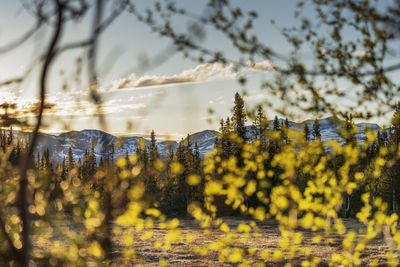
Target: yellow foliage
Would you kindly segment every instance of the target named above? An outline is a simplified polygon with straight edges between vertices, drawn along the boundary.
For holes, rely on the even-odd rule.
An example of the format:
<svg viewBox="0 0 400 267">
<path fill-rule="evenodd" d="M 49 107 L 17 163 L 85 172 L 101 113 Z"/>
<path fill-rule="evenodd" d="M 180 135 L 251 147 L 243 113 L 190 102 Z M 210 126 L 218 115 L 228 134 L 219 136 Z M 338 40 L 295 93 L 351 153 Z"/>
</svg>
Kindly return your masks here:
<svg viewBox="0 0 400 267">
<path fill-rule="evenodd" d="M 279 133 L 272 133 L 267 137 L 271 140 L 275 137 L 280 147 L 274 152 L 262 152 L 262 142 L 247 143 L 235 136 L 231 141 L 243 144 L 241 160 L 231 155 L 227 157 L 217 149 L 205 156 L 200 172 L 183 177 L 184 165 L 174 160 L 168 167 L 165 160 L 157 159 L 152 168 L 144 166 L 136 154 L 129 157 L 128 161 L 124 158 L 117 159 L 114 173 L 106 168 L 99 171 L 96 177 L 101 185 L 95 189 L 75 177 L 70 177 L 59 184 L 65 198 L 51 203 L 47 200 L 49 196 L 36 185 L 39 178 L 30 173 L 28 185 L 35 189 L 28 211 L 36 217 L 44 216 L 54 203 L 61 212 L 66 203 L 72 206 L 72 216 L 76 222 L 83 223 L 83 236 L 67 233 L 76 243 L 63 252 L 60 243 L 55 241 L 52 252 L 60 257 L 64 253 L 74 260 L 89 256 L 101 262 L 106 254 L 98 241 L 91 241 L 92 236 L 103 235 L 103 227 L 111 225 L 113 237 L 117 236 L 127 248 L 121 255 L 132 258 L 136 257 L 135 239 L 141 243 L 150 242 L 157 249 L 168 250 L 184 242 L 190 243 L 190 251 L 202 256 L 215 253 L 220 261 L 240 266 L 268 265 L 272 261 L 281 264 L 302 258 L 301 266 L 319 266 L 321 259 L 314 257 L 310 247 L 303 247 L 303 243 L 307 242 L 300 231 L 304 228 L 311 232 L 311 241 L 314 245 L 323 242 L 330 244 L 338 243 L 333 237 L 339 235 L 342 245 L 324 258 L 333 266 L 364 264 L 363 253 L 371 240 L 381 235 L 400 251 L 400 236 L 397 223 L 398 215 L 389 213 L 389 206 L 378 190 L 369 192 L 365 187 L 369 186 L 373 189 L 386 173 L 388 166 L 395 163 L 388 158 L 390 150 L 383 148 L 365 169 L 359 168 L 360 161 L 366 157 L 366 150 L 371 143 L 361 145 L 348 144 L 343 146 L 334 141 L 323 142 L 319 140 L 305 142 L 292 131 L 290 144 L 284 144 Z M 180 228 L 181 222 L 176 218 L 169 219 L 162 213 L 164 197 L 169 201 L 186 201 L 188 213 L 194 218 L 194 225 L 202 227 L 200 238 L 190 232 Z M 361 192 L 362 208 L 357 210 L 356 218 L 362 225 L 357 233 L 347 228 L 340 216 L 356 190 Z M 276 221 L 279 229 L 279 249 L 253 246 L 254 242 L 262 242 L 264 222 L 269 219 Z M 11 235 L 14 246 L 18 249 L 23 248 L 21 218 L 11 208 L 6 218 L 5 230 Z M 225 210 L 246 216 L 238 225 L 219 217 Z M 54 230 L 45 221 L 44 217 L 32 222 L 32 227 L 50 235 Z M 149 190 L 150 178 L 155 178 L 157 191 L 170 190 L 171 195 L 160 197 Z M 111 193 L 112 221 L 106 221 L 109 212 L 104 206 L 106 193 Z M 395 251 L 388 251 L 387 264 L 393 266 L 399 265 Z M 5 204 L 13 206 L 18 196 L 11 191 L 4 199 Z M 45 244 L 49 239 L 40 235 L 35 242 Z M 372 142 L 376 136 L 367 132 L 367 142 Z M 160 266 L 169 264 L 164 258 L 159 258 Z M 176 194 L 181 194 L 186 198 L 174 198 Z M 207 240 L 206 244 L 201 244 L 202 237 Z M 1 190 L 10 190 L 8 185 Z M 165 171 L 169 176 L 163 177 Z M 204 188 L 204 192 L 196 191 Z"/>
<path fill-rule="evenodd" d="M 204 194 L 205 193 L 207 195 L 214 195 L 221 194 L 223 193 L 222 188 L 222 183 L 217 181 L 209 181 L 205 186 Z"/>
<path fill-rule="evenodd" d="M 158 209 L 152 208 L 148 209 L 146 209 L 145 212 L 146 215 L 150 215 L 154 217 L 158 217 L 162 214 L 161 213 Z"/>
<path fill-rule="evenodd" d="M 90 254 L 98 258 L 102 258 L 104 253 L 103 250 L 97 241 L 93 241 L 88 249 L 89 254 Z"/>
<path fill-rule="evenodd" d="M 168 227 L 170 229 L 176 229 L 179 225 L 179 219 L 175 218 L 173 219 L 169 222 Z"/>
<path fill-rule="evenodd" d="M 128 208 L 127 211 L 116 219 L 117 224 L 124 226 L 128 226 L 133 225 L 136 223 L 140 213 L 142 210 L 142 208 L 140 204 L 136 202 L 131 202 L 133 203 L 130 203 Z"/>
<path fill-rule="evenodd" d="M 165 240 L 168 242 L 173 243 L 171 242 L 176 242 L 181 236 L 181 231 L 178 229 L 172 229 L 170 230 L 169 230 L 165 237 Z"/>
<path fill-rule="evenodd" d="M 121 168 L 122 168 L 126 167 L 127 163 L 126 159 L 122 157 L 120 158 L 118 158 L 116 164 L 117 162 L 117 166 Z"/>
<path fill-rule="evenodd" d="M 265 218 L 265 213 L 266 211 L 264 207 L 260 206 L 256 208 L 253 215 L 254 218 L 260 221 L 263 221 Z"/>
<path fill-rule="evenodd" d="M 237 263 L 237 262 L 241 261 L 243 256 L 242 257 L 243 252 L 242 249 L 238 248 L 234 248 L 230 255 L 229 254 L 228 260 L 233 263 Z"/>
<path fill-rule="evenodd" d="M 161 257 L 159 260 L 160 267 L 161 266 L 168 266 L 168 261 Z"/>
<path fill-rule="evenodd" d="M 239 232 L 243 232 L 247 233 L 250 232 L 251 229 L 249 225 L 241 223 L 242 224 L 239 224 L 237 228 Z"/>
<path fill-rule="evenodd" d="M 230 230 L 229 226 L 225 223 L 222 223 L 220 227 L 220 230 L 226 233 L 228 233 Z"/>
<path fill-rule="evenodd" d="M 179 175 L 183 173 L 184 169 L 183 165 L 178 162 L 172 162 L 170 165 L 171 170 L 174 174 Z"/>
<path fill-rule="evenodd" d="M 201 177 L 198 175 L 193 174 L 188 176 L 186 182 L 191 186 L 195 186 L 199 185 L 201 181 Z"/>
<path fill-rule="evenodd" d="M 145 184 L 143 182 L 139 182 L 131 189 L 129 193 L 129 197 L 133 200 L 138 200 L 138 199 L 142 198 L 143 194 L 144 194 L 146 187 L 145 189 Z"/>
</svg>

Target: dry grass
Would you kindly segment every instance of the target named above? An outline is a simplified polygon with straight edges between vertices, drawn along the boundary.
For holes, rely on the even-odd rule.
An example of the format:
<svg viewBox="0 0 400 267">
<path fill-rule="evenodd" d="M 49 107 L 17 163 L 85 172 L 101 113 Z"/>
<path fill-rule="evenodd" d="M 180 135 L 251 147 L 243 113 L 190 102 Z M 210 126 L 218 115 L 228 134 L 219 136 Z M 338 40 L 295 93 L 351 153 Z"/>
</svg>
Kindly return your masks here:
<svg viewBox="0 0 400 267">
<path fill-rule="evenodd" d="M 232 266 L 232 264 L 220 262 L 216 251 L 209 250 L 207 255 L 200 255 L 193 251 L 195 246 L 207 247 L 208 244 L 223 236 L 222 232 L 216 229 L 211 229 L 208 233 L 204 233 L 204 230 L 200 228 L 196 221 L 187 219 L 180 219 L 180 228 L 183 234 L 191 234 L 196 237 L 194 243 L 184 242 L 180 242 L 174 243 L 170 249 L 156 248 L 153 245 L 156 240 L 163 241 L 167 230 L 154 227 L 154 236 L 150 239 L 145 241 L 135 238 L 135 250 L 138 257 L 127 265 L 138 266 L 158 266 L 160 257 L 166 259 L 171 266 Z M 272 252 L 279 247 L 280 233 L 276 222 L 272 220 L 267 220 L 258 224 L 258 233 L 261 235 L 257 238 L 252 236 L 243 242 L 239 241 L 244 234 L 240 234 L 235 245 L 244 248 L 255 248 L 256 252 L 253 256 L 246 255 L 245 258 L 253 260 L 260 259 L 259 252 L 266 249 Z M 340 253 L 342 246 L 342 237 L 335 235 L 329 235 L 330 242 L 328 242 L 328 237 L 318 244 L 312 242 L 312 237 L 317 233 L 303 230 L 302 232 L 303 236 L 302 248 L 308 247 L 311 251 L 310 257 L 319 257 L 321 260 L 320 266 L 327 266 L 332 255 L 336 252 Z M 361 256 L 364 265 L 376 259 L 378 260 L 380 265 L 384 265 L 386 254 L 388 247 L 381 236 L 375 239 L 366 247 Z M 224 221 L 229 225 L 231 229 L 236 229 L 237 225 L 244 222 L 250 222 L 243 219 L 233 218 L 225 218 Z M 116 265 L 122 264 L 120 254 L 118 251 L 122 250 L 122 243 L 119 238 L 115 242 L 117 245 L 114 255 L 116 256 Z M 345 220 L 345 224 L 348 229 L 352 229 L 358 232 L 362 225 L 352 220 Z M 267 266 L 282 266 L 285 261 L 275 261 L 272 257 Z M 301 261 L 305 259 L 305 256 L 298 256 L 290 261 L 296 265 L 300 265 Z M 362 237 L 359 233 L 358 237 Z"/>
</svg>

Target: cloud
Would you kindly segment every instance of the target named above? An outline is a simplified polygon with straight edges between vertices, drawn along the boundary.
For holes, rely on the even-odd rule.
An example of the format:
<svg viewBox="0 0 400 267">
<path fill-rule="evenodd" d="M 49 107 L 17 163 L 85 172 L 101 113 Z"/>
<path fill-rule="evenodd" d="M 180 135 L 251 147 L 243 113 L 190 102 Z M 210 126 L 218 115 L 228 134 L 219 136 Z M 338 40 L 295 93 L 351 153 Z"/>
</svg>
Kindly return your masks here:
<svg viewBox="0 0 400 267">
<path fill-rule="evenodd" d="M 122 103 L 118 100 L 111 100 L 107 101 L 98 107 L 92 103 L 88 101 L 79 101 L 81 102 L 69 101 L 64 102 L 60 105 L 57 105 L 53 108 L 49 110 L 45 113 L 46 115 L 65 116 L 65 117 L 74 116 L 78 117 L 84 115 L 104 115 L 120 113 L 126 112 L 130 112 L 136 110 L 143 109 L 147 107 L 144 103 Z"/>
<path fill-rule="evenodd" d="M 354 57 L 358 57 L 360 58 L 368 56 L 371 54 L 370 50 L 358 50 L 354 52 L 353 55 Z"/>
<path fill-rule="evenodd" d="M 257 72 L 260 71 L 274 71 L 276 67 L 276 65 L 270 61 L 269 60 L 265 60 L 257 63 L 253 63 L 255 62 L 249 61 L 247 62 L 248 70 L 249 71 Z"/>
<path fill-rule="evenodd" d="M 265 94 L 260 93 L 260 94 L 245 96 L 243 97 L 244 101 L 249 102 L 263 100 L 267 98 L 267 95 Z"/>
<path fill-rule="evenodd" d="M 250 60 L 247 64 L 247 67 L 241 68 L 236 68 L 234 64 L 223 64 L 218 62 L 212 63 L 206 63 L 199 65 L 195 68 L 186 70 L 178 74 L 157 76 L 158 75 L 147 75 L 139 77 L 134 73 L 125 78 L 122 78 L 113 82 L 112 86 L 112 90 L 117 90 L 123 88 L 142 88 L 157 87 L 182 84 L 207 82 L 221 80 L 228 80 L 237 78 L 241 74 L 248 72 L 269 71 L 274 70 L 274 64 L 267 60 L 253 64 Z"/>
<path fill-rule="evenodd" d="M 88 100 L 81 100 L 77 101 L 72 96 L 59 94 L 57 95 L 50 96 L 46 99 L 46 103 L 43 115 L 48 116 L 53 116 L 71 118 L 82 118 L 86 116 L 114 114 L 130 114 L 136 111 L 147 108 L 147 105 L 143 103 L 133 103 L 134 98 L 129 98 L 128 101 L 122 98 L 106 100 L 100 107 L 100 108 Z M 39 100 L 36 98 L 27 98 L 6 92 L 0 92 L 0 115 L 4 115 L 5 113 L 16 118 L 23 119 L 37 116 L 39 109 Z"/>
</svg>

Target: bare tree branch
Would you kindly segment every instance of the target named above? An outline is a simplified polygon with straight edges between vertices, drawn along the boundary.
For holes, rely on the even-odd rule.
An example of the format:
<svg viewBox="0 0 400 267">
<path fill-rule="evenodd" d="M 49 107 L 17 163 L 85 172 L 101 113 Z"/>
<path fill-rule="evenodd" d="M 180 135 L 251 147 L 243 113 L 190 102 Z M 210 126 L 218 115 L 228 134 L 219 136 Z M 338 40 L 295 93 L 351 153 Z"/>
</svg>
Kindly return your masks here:
<svg viewBox="0 0 400 267">
<path fill-rule="evenodd" d="M 82 49 L 88 46 L 91 46 L 97 40 L 93 38 L 95 37 L 97 38 L 100 34 L 106 30 L 109 25 L 111 25 L 114 20 L 126 9 L 127 5 L 126 1 L 122 1 L 122 3 L 120 7 L 115 9 L 103 22 L 99 22 L 99 23 L 95 29 L 93 29 L 92 33 L 93 33 L 91 37 L 85 40 L 66 44 L 58 48 L 55 52 L 55 53 L 60 54 L 68 50 L 70 50 L 80 48 Z"/>
<path fill-rule="evenodd" d="M 12 84 L 16 83 L 20 83 L 25 79 L 22 77 L 15 77 L 17 78 L 13 78 L 0 82 L 0 87 L 6 86 Z"/>
<path fill-rule="evenodd" d="M 37 117 L 37 121 L 29 147 L 29 149 L 22 164 L 21 171 L 19 195 L 19 210 L 23 228 L 22 231 L 22 240 L 23 246 L 21 250 L 21 254 L 19 260 L 20 266 L 29 266 L 31 244 L 30 243 L 29 216 L 28 210 L 27 187 L 28 182 L 27 179 L 27 171 L 31 164 L 32 160 L 32 156 L 36 145 L 39 129 L 41 125 L 43 112 L 45 105 L 46 85 L 48 72 L 55 55 L 54 51 L 61 36 L 64 24 L 63 21 L 63 4 L 58 0 L 54 2 L 57 16 L 56 27 L 50 42 L 42 69 L 40 79 L 40 104 L 39 113 Z"/>
</svg>

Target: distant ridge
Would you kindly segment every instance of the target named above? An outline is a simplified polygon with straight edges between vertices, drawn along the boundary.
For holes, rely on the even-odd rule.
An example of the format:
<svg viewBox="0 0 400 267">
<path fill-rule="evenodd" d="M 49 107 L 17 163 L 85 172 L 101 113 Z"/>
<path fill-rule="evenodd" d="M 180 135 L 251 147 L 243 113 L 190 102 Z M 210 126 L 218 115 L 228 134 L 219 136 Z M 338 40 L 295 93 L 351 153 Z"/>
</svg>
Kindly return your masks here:
<svg viewBox="0 0 400 267">
<path fill-rule="evenodd" d="M 120 145 L 115 151 L 115 157 L 125 156 L 126 153 L 131 154 L 135 153 L 139 140 L 143 140 L 148 147 L 151 141 L 141 136 L 134 136 L 130 135 L 122 136 L 116 136 L 100 130 L 89 129 L 78 131 L 70 131 L 56 135 L 40 133 L 37 146 L 37 150 L 41 153 L 47 149 L 49 149 L 51 156 L 55 161 L 60 162 L 66 157 L 70 145 L 75 159 L 82 158 L 86 150 L 90 150 L 92 140 L 96 144 L 95 149 L 95 153 L 98 160 L 102 157 L 109 157 L 111 153 L 111 147 L 113 143 L 116 144 L 120 140 Z M 212 130 L 204 130 L 199 132 L 189 135 L 193 145 L 197 141 L 201 157 L 213 149 L 216 136 L 219 132 Z M 340 136 L 337 134 L 337 130 L 341 125 L 338 120 L 331 117 L 319 119 L 321 132 L 322 141 L 331 140 L 340 140 Z M 178 146 L 178 141 L 167 141 L 163 140 L 156 143 L 161 157 L 166 158 L 170 145 L 174 152 Z M 358 131 L 356 138 L 360 141 L 364 141 L 365 137 L 364 128 L 375 130 L 381 129 L 377 124 L 364 122 L 356 124 Z M 315 121 L 311 120 L 307 120 L 300 123 L 289 121 L 289 126 L 291 129 L 302 130 L 306 122 L 311 129 Z M 28 138 L 31 133 L 27 133 L 15 131 L 16 136 L 18 133 L 23 138 Z M 247 126 L 248 138 L 252 138 L 251 125 Z M 273 120 L 269 121 L 269 128 L 272 128 Z M 284 123 L 285 119 L 279 118 L 280 123 Z"/>
</svg>

